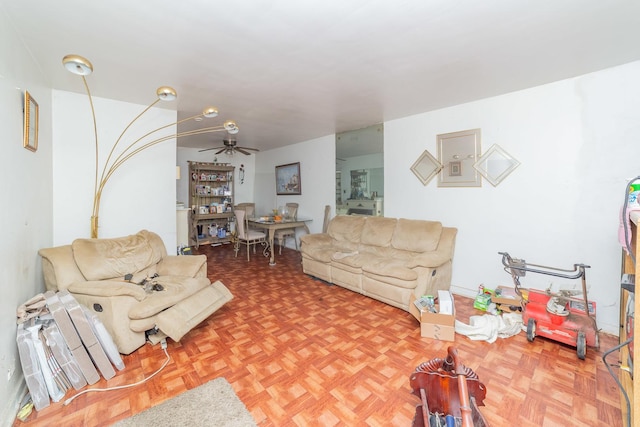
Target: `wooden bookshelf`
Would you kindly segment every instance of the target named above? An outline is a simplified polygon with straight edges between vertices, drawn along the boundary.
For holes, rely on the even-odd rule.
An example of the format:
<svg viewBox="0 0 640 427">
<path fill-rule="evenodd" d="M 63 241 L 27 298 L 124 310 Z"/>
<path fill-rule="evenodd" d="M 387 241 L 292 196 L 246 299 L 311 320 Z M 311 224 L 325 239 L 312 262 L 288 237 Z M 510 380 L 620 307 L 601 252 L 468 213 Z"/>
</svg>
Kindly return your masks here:
<svg viewBox="0 0 640 427">
<path fill-rule="evenodd" d="M 634 389 L 640 390 L 640 363 L 633 363 L 633 379 L 627 370 L 623 369 L 619 369 L 619 377 L 624 389 L 628 396 L 631 404 L 631 426 L 634 425 L 635 414 L 640 413 L 640 393 L 634 393 Z M 637 254 L 640 253 L 640 239 L 637 238 L 637 227 L 640 220 L 640 211 L 631 212 L 631 230 L 632 235 L 631 248 L 632 252 L 637 260 Z M 620 343 L 627 340 L 625 311 L 629 294 L 626 290 L 621 290 L 620 313 Z M 634 274 L 639 277 L 640 269 L 637 262 L 635 267 L 632 258 L 625 252 L 623 252 L 623 273 Z M 638 343 L 640 343 L 640 321 L 635 317 L 633 331 L 635 347 L 635 354 L 638 350 Z M 628 357 L 629 353 L 627 345 L 620 350 L 620 360 L 623 367 L 628 365 Z M 621 392 L 621 407 L 624 419 L 626 420 L 627 414 L 627 405 L 624 397 Z M 640 313 L 640 298 L 635 297 L 634 300 L 635 313 Z"/>
</svg>

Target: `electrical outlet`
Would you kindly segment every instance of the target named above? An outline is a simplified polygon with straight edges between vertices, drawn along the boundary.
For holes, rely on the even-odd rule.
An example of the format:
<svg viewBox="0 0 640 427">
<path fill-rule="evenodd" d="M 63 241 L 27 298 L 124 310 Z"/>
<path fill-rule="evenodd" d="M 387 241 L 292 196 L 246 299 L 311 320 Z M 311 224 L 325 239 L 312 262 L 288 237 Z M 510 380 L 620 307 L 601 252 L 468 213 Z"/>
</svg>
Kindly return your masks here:
<svg viewBox="0 0 640 427">
<path fill-rule="evenodd" d="M 0 369 L 2 369 L 6 370 L 7 376 L 7 381 L 11 380 L 15 372 L 16 368 L 16 362 L 14 358 L 12 356 L 9 361 L 6 356 L 3 356 L 0 360 Z"/>
</svg>

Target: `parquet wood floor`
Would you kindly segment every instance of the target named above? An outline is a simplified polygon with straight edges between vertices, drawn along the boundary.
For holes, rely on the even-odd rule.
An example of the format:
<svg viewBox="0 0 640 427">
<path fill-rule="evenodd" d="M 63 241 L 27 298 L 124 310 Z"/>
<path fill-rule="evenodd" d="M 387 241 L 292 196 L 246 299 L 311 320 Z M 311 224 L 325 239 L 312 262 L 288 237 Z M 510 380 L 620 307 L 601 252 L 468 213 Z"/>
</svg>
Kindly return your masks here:
<svg viewBox="0 0 640 427">
<path fill-rule="evenodd" d="M 418 398 L 410 393 L 409 375 L 420 363 L 436 357 L 444 357 L 450 343 L 421 338 L 418 322 L 408 313 L 336 286 L 327 285 L 302 273 L 299 253 L 285 249 L 272 268 L 261 254 L 252 256 L 249 262 L 241 256 L 234 258 L 231 246 L 200 248 L 208 257 L 210 278 L 222 280 L 236 297 L 177 343 L 169 340 L 168 350 L 171 360 L 167 367 L 150 381 L 131 389 L 85 394 L 66 406 L 59 402 L 31 415 L 25 423 L 17 422 L 13 425 L 40 426 L 107 426 L 217 377 L 226 377 L 260 426 L 410 426 Z M 588 348 L 586 361 L 577 360 L 574 348 L 540 338 L 531 343 L 522 334 L 493 343 L 477 342 L 457 334 L 455 343 L 463 363 L 476 371 L 488 391 L 482 412 L 491 426 L 622 426 L 619 391 L 602 361 L 602 352 L 617 344 L 617 337 L 601 334 L 601 351 Z M 166 359 L 160 347 L 147 344 L 124 359 L 126 368 L 109 381 L 102 380 L 92 387 L 110 387 L 137 382 L 154 372 Z M 477 314 L 468 298 L 456 297 L 457 319 L 467 322 L 470 315 Z M 614 353 L 607 360 L 616 364 L 618 355 Z"/>
</svg>

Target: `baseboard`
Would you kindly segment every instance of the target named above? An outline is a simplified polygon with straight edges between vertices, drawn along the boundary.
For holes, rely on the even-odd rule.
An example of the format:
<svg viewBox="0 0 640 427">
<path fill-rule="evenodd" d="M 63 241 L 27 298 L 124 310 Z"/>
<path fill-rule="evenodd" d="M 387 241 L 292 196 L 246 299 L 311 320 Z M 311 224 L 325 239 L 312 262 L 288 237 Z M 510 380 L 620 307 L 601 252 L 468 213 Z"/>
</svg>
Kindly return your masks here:
<svg viewBox="0 0 640 427">
<path fill-rule="evenodd" d="M 28 391 L 22 372 L 16 372 L 15 379 L 17 382 L 17 387 L 15 387 L 12 394 L 10 395 L 2 409 L 1 422 L 1 427 L 11 427 L 15 420 L 17 414 L 20 408 L 21 401 Z"/>
</svg>

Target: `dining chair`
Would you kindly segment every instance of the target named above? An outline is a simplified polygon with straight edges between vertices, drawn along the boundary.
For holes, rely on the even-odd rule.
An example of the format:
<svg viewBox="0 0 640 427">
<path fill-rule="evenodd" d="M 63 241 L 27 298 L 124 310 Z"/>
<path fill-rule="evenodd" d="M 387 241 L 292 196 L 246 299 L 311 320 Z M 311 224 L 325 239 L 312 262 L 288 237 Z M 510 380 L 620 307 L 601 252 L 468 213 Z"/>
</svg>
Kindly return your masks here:
<svg viewBox="0 0 640 427">
<path fill-rule="evenodd" d="M 259 244 L 266 247 L 267 244 L 265 232 L 262 231 L 252 230 L 248 228 L 248 217 L 245 210 L 239 209 L 234 212 L 236 219 L 236 227 L 237 237 L 234 245 L 235 257 L 237 257 L 240 247 L 240 245 L 246 245 L 247 249 L 247 260 L 250 261 L 250 247 L 253 246 L 253 252 L 256 253 L 255 246 Z"/>
<path fill-rule="evenodd" d="M 234 211 L 239 210 L 241 210 L 245 211 L 245 216 L 247 219 L 252 218 L 255 216 L 255 203 L 251 202 L 242 202 L 234 206 Z M 259 230 L 255 227 L 251 227 L 250 225 L 245 229 L 252 230 Z"/>
<path fill-rule="evenodd" d="M 253 217 L 255 213 L 255 203 L 251 202 L 242 202 L 234 206 L 234 210 L 244 210 L 246 213 L 246 217 L 249 218 Z"/>
<path fill-rule="evenodd" d="M 298 243 L 296 237 L 295 228 L 288 228 L 286 229 L 280 229 L 276 230 L 274 236 L 274 240 L 277 240 L 279 243 L 279 254 L 281 254 L 282 248 L 285 244 L 288 237 L 293 237 L 296 247 L 296 251 L 298 251 Z M 293 219 L 297 218 L 298 203 L 286 203 L 285 207 L 286 211 L 286 217 Z"/>
</svg>

